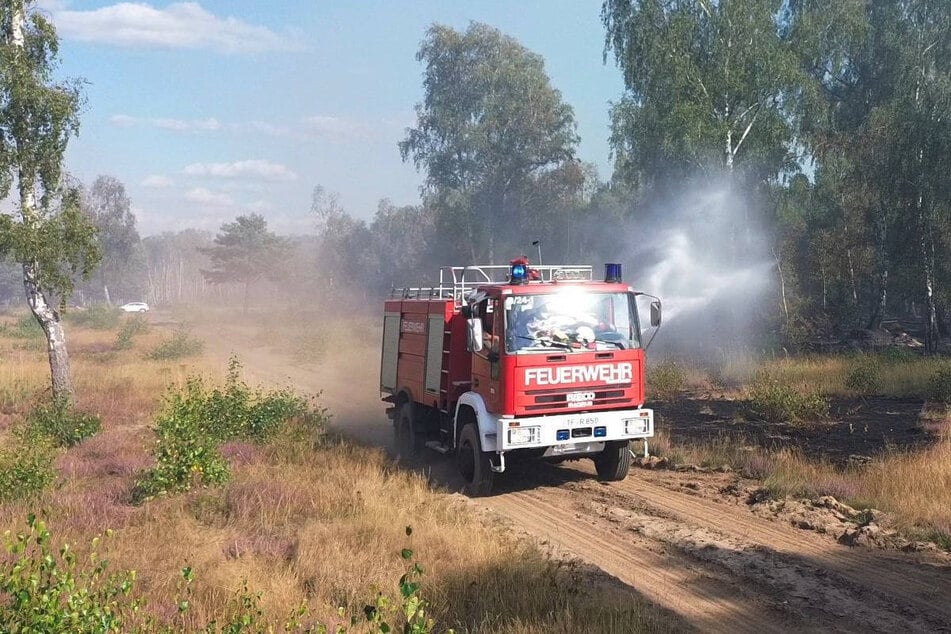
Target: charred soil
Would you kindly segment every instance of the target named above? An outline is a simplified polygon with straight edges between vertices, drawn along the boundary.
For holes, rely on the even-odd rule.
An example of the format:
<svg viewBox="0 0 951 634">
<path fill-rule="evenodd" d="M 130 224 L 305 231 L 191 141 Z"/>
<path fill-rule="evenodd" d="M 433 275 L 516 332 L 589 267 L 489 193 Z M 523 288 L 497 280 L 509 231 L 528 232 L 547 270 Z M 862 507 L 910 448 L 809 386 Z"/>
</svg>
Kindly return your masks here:
<svg viewBox="0 0 951 634">
<path fill-rule="evenodd" d="M 701 395 L 686 395 L 675 400 L 650 404 L 658 414 L 658 428 L 665 430 L 674 444 L 699 443 L 730 437 L 740 442 L 768 449 L 795 448 L 807 455 L 825 459 L 838 464 L 875 457 L 890 451 L 921 450 L 937 442 L 940 437 L 929 432 L 919 418 L 925 403 L 919 399 L 875 397 L 861 398 L 834 397 L 830 401 L 829 415 L 825 420 L 793 424 L 763 422 L 752 415 L 745 401 Z"/>
</svg>

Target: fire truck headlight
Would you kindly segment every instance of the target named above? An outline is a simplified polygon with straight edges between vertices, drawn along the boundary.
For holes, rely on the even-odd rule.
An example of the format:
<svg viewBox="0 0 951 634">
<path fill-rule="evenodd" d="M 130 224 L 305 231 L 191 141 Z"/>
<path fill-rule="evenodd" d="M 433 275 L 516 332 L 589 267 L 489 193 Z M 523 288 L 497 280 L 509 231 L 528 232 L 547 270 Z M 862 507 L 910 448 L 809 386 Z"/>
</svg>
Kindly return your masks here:
<svg viewBox="0 0 951 634">
<path fill-rule="evenodd" d="M 625 431 L 625 435 L 638 435 L 648 433 L 650 430 L 650 418 L 642 418 L 637 418 L 624 419 Z"/>
<path fill-rule="evenodd" d="M 526 427 L 510 428 L 508 431 L 508 444 L 512 445 L 521 444 L 526 444 L 538 442 L 540 434 L 540 427 L 534 426 Z"/>
</svg>

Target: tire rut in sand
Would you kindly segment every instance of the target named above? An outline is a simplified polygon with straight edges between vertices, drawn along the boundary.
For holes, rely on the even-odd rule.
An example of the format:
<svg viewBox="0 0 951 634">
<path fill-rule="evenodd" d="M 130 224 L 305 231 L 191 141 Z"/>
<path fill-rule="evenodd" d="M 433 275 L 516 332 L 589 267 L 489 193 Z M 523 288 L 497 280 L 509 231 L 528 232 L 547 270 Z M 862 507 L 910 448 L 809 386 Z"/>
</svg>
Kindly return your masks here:
<svg viewBox="0 0 951 634">
<path fill-rule="evenodd" d="M 932 630 L 951 631 L 951 569 L 933 569 L 889 553 L 855 549 L 831 543 L 827 539 L 754 516 L 745 509 L 673 491 L 646 481 L 635 473 L 625 481 L 611 484 L 610 488 L 634 496 L 662 513 L 674 516 L 687 523 L 729 535 L 799 561 L 804 565 L 838 576 L 859 587 L 867 588 L 886 598 L 907 621 L 920 621 Z M 872 609 L 866 596 L 864 604 Z"/>
<path fill-rule="evenodd" d="M 789 631 L 789 615 L 767 598 L 760 596 L 755 588 L 738 586 L 730 576 L 663 548 L 628 531 L 612 530 L 611 524 L 575 513 L 572 491 L 560 489 L 537 490 L 530 492 L 509 493 L 486 499 L 485 505 L 514 521 L 530 533 L 582 558 L 634 588 L 648 599 L 682 616 L 702 632 L 756 632 Z"/>
</svg>

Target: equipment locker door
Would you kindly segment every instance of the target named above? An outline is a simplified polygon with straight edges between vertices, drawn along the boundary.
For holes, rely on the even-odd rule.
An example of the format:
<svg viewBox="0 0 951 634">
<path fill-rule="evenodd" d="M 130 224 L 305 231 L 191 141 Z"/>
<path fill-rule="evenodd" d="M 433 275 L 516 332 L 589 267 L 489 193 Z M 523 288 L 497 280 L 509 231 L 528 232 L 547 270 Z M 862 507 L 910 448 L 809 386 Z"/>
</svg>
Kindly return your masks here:
<svg viewBox="0 0 951 634">
<path fill-rule="evenodd" d="M 499 359 L 500 347 L 501 313 L 497 299 L 488 298 L 477 305 L 477 316 L 482 320 L 483 332 L 483 350 L 472 354 L 472 390 L 480 394 L 490 412 L 501 412 L 500 366 Z"/>
</svg>

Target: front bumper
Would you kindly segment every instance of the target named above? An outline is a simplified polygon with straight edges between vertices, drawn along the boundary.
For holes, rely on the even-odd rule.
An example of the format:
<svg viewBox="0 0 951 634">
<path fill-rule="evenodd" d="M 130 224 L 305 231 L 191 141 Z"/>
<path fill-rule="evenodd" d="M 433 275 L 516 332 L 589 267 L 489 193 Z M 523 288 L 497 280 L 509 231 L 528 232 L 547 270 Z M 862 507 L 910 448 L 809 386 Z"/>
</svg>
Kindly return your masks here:
<svg viewBox="0 0 951 634">
<path fill-rule="evenodd" d="M 551 448 L 551 455 L 563 455 L 571 453 L 588 453 L 603 448 L 603 442 L 649 438 L 654 436 L 654 422 L 653 409 L 639 409 L 602 411 L 519 418 L 496 418 L 495 451 L 504 451 L 529 448 Z"/>
</svg>

